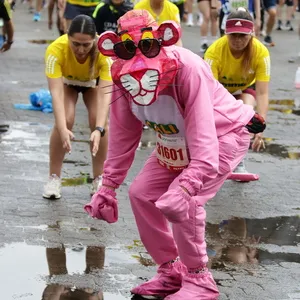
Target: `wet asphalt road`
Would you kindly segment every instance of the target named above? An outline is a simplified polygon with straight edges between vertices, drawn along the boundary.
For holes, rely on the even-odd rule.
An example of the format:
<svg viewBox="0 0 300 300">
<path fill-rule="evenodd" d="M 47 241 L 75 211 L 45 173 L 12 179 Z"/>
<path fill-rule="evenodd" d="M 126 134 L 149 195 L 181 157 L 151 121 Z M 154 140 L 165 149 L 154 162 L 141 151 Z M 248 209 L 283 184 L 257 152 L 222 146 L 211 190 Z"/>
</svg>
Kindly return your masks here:
<svg viewBox="0 0 300 300">
<path fill-rule="evenodd" d="M 41 198 L 42 189 L 48 173 L 48 143 L 54 115 L 14 109 L 13 103 L 28 103 L 28 94 L 46 86 L 46 81 L 43 74 L 43 54 L 46 46 L 27 42 L 33 39 L 54 39 L 57 33 L 47 31 L 46 22 L 33 23 L 24 6 L 19 5 L 15 13 L 16 37 L 11 51 L 0 56 L 0 170 L 1 174 L 0 191 L 0 274 L 1 300 L 20 299 L 24 300 L 87 299 L 125 300 L 130 298 L 130 288 L 155 274 L 155 267 L 140 242 L 127 196 L 128 186 L 153 148 L 153 134 L 149 131 L 145 132 L 133 166 L 118 193 L 120 216 L 118 223 L 111 225 L 90 219 L 83 210 L 83 205 L 89 201 L 89 185 L 91 168 L 88 141 L 87 117 L 82 102 L 78 104 L 74 133 L 76 138 L 71 155 L 66 156 L 63 173 L 63 198 L 58 201 L 47 201 Z M 293 65 L 287 62 L 289 58 L 296 55 L 300 46 L 295 32 L 276 32 L 274 36 L 276 47 L 270 49 L 272 60 L 272 77 L 270 94 L 271 104 L 267 129 L 265 133 L 266 151 L 259 153 L 249 152 L 246 162 L 248 170 L 260 174 L 260 181 L 248 183 L 227 182 L 218 194 L 207 206 L 207 240 L 210 265 L 221 292 L 221 299 L 300 299 L 300 165 L 300 92 L 294 89 L 293 81 L 299 58 Z M 184 44 L 195 52 L 199 49 L 198 27 L 184 29 Z"/>
</svg>

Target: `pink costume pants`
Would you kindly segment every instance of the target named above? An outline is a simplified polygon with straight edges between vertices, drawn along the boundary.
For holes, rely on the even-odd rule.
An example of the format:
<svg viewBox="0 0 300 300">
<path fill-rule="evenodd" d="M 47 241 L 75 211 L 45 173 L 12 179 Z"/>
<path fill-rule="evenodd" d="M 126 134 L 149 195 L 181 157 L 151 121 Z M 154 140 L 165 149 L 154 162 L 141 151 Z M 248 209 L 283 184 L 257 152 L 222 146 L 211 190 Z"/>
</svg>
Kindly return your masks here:
<svg viewBox="0 0 300 300">
<path fill-rule="evenodd" d="M 141 239 L 145 247 L 156 263 L 160 265 L 174 259 L 179 256 L 188 269 L 201 268 L 207 264 L 208 258 L 206 250 L 205 235 L 205 225 L 206 213 L 204 206 L 208 200 L 212 199 L 219 190 L 230 173 L 244 157 L 248 150 L 250 141 L 249 134 L 246 128 L 242 127 L 223 136 L 219 137 L 219 168 L 218 177 L 206 182 L 201 190 L 190 203 L 189 220 L 179 224 L 172 224 L 172 230 L 168 222 L 162 213 L 155 207 L 154 202 L 158 200 L 168 189 L 171 189 L 178 185 L 178 178 L 180 172 L 171 171 L 158 164 L 155 151 L 151 154 L 144 167 L 133 182 L 129 190 L 129 195 L 133 211 Z"/>
</svg>

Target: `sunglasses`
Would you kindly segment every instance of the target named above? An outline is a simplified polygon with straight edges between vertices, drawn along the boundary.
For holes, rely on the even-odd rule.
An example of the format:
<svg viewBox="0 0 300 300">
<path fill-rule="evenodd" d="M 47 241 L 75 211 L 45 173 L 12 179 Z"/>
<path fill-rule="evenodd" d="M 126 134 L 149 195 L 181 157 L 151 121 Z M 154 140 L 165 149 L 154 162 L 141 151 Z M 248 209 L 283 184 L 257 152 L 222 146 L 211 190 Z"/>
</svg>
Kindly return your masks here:
<svg viewBox="0 0 300 300">
<path fill-rule="evenodd" d="M 118 57 L 125 60 L 129 60 L 133 58 L 134 57 L 136 53 L 136 49 L 139 48 L 140 50 L 146 57 L 151 58 L 155 57 L 159 54 L 161 47 L 161 41 L 156 39 L 143 39 L 138 42 L 138 46 L 137 47 L 133 40 L 127 40 L 122 42 L 116 43 L 113 48 L 116 55 Z"/>
</svg>

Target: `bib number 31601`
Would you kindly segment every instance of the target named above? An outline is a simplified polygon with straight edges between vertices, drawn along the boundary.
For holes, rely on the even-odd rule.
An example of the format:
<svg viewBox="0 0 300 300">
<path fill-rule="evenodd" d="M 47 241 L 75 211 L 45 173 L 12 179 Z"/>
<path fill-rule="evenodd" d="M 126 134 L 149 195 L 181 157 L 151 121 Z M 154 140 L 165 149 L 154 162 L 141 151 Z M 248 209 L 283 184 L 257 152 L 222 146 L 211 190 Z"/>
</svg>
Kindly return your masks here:
<svg viewBox="0 0 300 300">
<path fill-rule="evenodd" d="M 178 171 L 182 170 L 188 166 L 189 162 L 186 146 L 185 139 L 182 137 L 173 137 L 163 136 L 159 133 L 157 133 L 156 149 L 156 153 L 159 163 L 163 166 L 169 169 L 174 171 Z"/>
</svg>

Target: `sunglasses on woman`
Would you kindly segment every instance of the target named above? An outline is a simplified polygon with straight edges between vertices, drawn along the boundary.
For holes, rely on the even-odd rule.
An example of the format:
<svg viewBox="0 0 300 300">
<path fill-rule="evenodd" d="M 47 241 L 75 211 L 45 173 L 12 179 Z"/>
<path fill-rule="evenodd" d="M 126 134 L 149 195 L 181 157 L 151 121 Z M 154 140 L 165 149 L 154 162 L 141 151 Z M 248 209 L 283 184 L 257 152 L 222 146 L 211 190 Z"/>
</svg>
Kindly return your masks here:
<svg viewBox="0 0 300 300">
<path fill-rule="evenodd" d="M 116 55 L 118 57 L 125 60 L 129 60 L 133 58 L 134 57 L 136 53 L 136 49 L 139 48 L 143 55 L 144 55 L 149 58 L 151 58 L 155 57 L 159 54 L 161 47 L 161 41 L 156 39 L 143 39 L 139 41 L 137 47 L 133 40 L 128 40 L 120 42 L 115 44 L 113 48 Z"/>
</svg>

